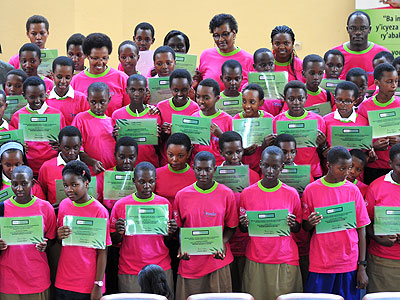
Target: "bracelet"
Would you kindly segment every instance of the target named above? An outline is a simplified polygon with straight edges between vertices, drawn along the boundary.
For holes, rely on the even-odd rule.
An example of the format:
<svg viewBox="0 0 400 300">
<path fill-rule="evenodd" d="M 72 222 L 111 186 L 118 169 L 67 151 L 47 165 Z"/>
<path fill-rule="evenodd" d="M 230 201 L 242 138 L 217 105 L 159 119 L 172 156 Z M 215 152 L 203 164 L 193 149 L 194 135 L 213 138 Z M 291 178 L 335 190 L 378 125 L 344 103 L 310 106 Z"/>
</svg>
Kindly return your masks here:
<svg viewBox="0 0 400 300">
<path fill-rule="evenodd" d="M 361 265 L 365 267 L 367 266 L 367 261 L 365 260 L 363 261 L 358 261 L 358 263 L 356 264 Z"/>
</svg>

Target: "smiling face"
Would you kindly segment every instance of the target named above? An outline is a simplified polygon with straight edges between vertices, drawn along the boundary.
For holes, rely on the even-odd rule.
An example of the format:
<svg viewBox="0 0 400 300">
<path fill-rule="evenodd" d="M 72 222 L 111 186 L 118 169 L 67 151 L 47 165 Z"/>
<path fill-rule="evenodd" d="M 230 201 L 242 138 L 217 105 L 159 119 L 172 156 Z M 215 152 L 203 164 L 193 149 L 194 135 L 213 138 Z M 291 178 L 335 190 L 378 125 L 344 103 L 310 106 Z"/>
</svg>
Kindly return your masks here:
<svg viewBox="0 0 400 300">
<path fill-rule="evenodd" d="M 67 173 L 63 175 L 63 180 L 64 190 L 67 197 L 71 200 L 78 203 L 85 202 L 86 199 L 87 201 L 88 195 L 89 181 L 85 181 L 79 176 L 71 173 Z"/>
<path fill-rule="evenodd" d="M 168 40 L 167 45 L 168 46 L 172 48 L 176 53 L 181 53 L 186 54 L 188 51 L 186 47 L 185 40 L 183 36 L 181 35 L 175 35 Z"/>
<path fill-rule="evenodd" d="M 116 162 L 117 163 L 116 167 L 117 171 L 133 171 L 136 163 L 137 155 L 136 148 L 133 146 L 120 146 L 115 154 Z"/>
<path fill-rule="evenodd" d="M 228 53 L 234 50 L 235 48 L 235 44 L 236 32 L 231 30 L 231 29 L 228 23 L 225 23 L 218 27 L 214 28 L 213 33 L 212 33 L 214 41 L 219 50 L 224 53 Z"/>
<path fill-rule="evenodd" d="M 241 163 L 244 151 L 241 141 L 233 141 L 229 142 L 224 142 L 223 145 L 223 149 L 220 149 L 220 155 L 224 157 L 226 166 L 227 165 L 241 165 Z"/>
<path fill-rule="evenodd" d="M 187 78 L 173 78 L 171 82 L 171 86 L 170 88 L 172 93 L 173 99 L 173 101 L 179 105 L 184 105 L 188 101 L 188 97 L 191 87 Z"/>
<path fill-rule="evenodd" d="M 245 117 L 248 118 L 255 117 L 253 118 L 259 117 L 259 108 L 263 105 L 264 101 L 263 99 L 259 99 L 259 94 L 257 90 L 253 90 L 247 89 L 242 93 L 242 106 L 243 110 L 245 113 Z"/>
<path fill-rule="evenodd" d="M 220 78 L 223 83 L 225 88 L 223 93 L 227 96 L 238 96 L 239 94 L 239 89 L 243 79 L 242 72 L 240 68 L 238 67 L 233 68 L 229 67 L 224 67 L 223 73 L 220 77 Z"/>
<path fill-rule="evenodd" d="M 49 33 L 46 28 L 46 27 L 45 23 L 31 23 L 29 26 L 29 31 L 28 29 L 27 35 L 31 43 L 33 43 L 37 45 L 40 49 L 44 49 Z"/>
<path fill-rule="evenodd" d="M 41 60 L 37 53 L 33 51 L 22 51 L 20 56 L 19 59 L 21 69 L 30 77 L 33 76 L 37 76 L 37 69 L 41 62 Z"/>
<path fill-rule="evenodd" d="M 120 48 L 119 60 L 121 63 L 125 73 L 129 75 L 137 74 L 136 73 L 136 66 L 139 56 L 134 46 L 127 44 Z"/>
<path fill-rule="evenodd" d="M 159 77 L 168 77 L 174 71 L 176 63 L 172 53 L 168 52 L 163 52 L 165 53 L 159 53 L 155 55 L 154 64 L 155 70 Z"/>
<path fill-rule="evenodd" d="M 275 54 L 275 59 L 280 62 L 285 62 L 289 61 L 292 55 L 293 51 L 294 42 L 291 37 L 288 33 L 279 33 L 274 36 L 272 40 L 272 44 L 273 50 Z"/>
<path fill-rule="evenodd" d="M 19 172 L 17 173 L 13 173 L 11 177 L 11 188 L 16 197 L 16 201 L 29 199 L 31 196 L 31 191 L 33 182 L 33 178 L 28 174 Z"/>
<path fill-rule="evenodd" d="M 69 86 L 73 76 L 73 70 L 71 66 L 58 65 L 57 64 L 53 73 L 52 73 L 55 86 L 55 91 L 59 96 L 63 96 L 68 92 Z"/>
<path fill-rule="evenodd" d="M 19 150 L 7 150 L 9 151 L 5 151 L 1 157 L 1 163 L 4 175 L 8 178 L 11 179 L 12 172 L 13 172 L 16 167 L 23 165 L 23 155 L 21 151 Z"/>
<path fill-rule="evenodd" d="M 74 67 L 75 71 L 80 71 L 84 70 L 84 66 L 85 54 L 84 56 L 82 45 L 78 45 L 70 44 L 67 51 L 67 56 L 72 59 L 74 63 Z"/>
<path fill-rule="evenodd" d="M 156 178 L 156 173 L 152 170 L 139 170 L 139 171 L 135 173 L 135 177 L 133 180 L 136 187 L 137 193 L 136 191 L 136 196 L 141 199 L 146 199 L 151 197 L 153 192 L 155 188 Z"/>
<path fill-rule="evenodd" d="M 11 74 L 6 77 L 5 87 L 5 91 L 7 95 L 21 95 L 23 90 L 23 78 L 19 76 L 14 74 Z"/>
<path fill-rule="evenodd" d="M 109 58 L 109 52 L 107 47 L 105 46 L 104 46 L 100 48 L 95 48 L 91 49 L 90 54 L 88 57 L 89 63 L 89 71 L 91 74 L 95 74 L 95 75 L 103 73 L 105 71 Z"/>
<path fill-rule="evenodd" d="M 308 62 L 306 65 L 305 69 L 303 71 L 303 76 L 305 77 L 306 81 L 306 85 L 307 89 L 313 92 L 317 91 L 322 80 L 324 74 L 325 66 L 324 62 Z"/>
<path fill-rule="evenodd" d="M 139 28 L 136 33 L 136 34 L 133 38 L 134 42 L 138 45 L 140 51 L 148 51 L 155 40 L 152 36 L 152 33 L 150 29 L 141 29 Z"/>
<path fill-rule="evenodd" d="M 167 159 L 168 163 L 174 171 L 178 171 L 183 169 L 186 167 L 187 163 L 191 156 L 191 151 L 188 151 L 184 145 L 169 144 L 167 148 Z"/>
<path fill-rule="evenodd" d="M 41 84 L 38 86 L 30 85 L 26 87 L 25 94 L 24 92 L 24 97 L 27 101 L 31 110 L 38 110 L 41 108 L 45 101 L 47 97 L 46 93 L 45 88 L 46 87 Z"/>
<path fill-rule="evenodd" d="M 326 61 L 325 66 L 326 78 L 331 79 L 338 79 L 340 75 L 342 72 L 344 65 L 343 59 L 340 55 L 330 54 L 329 54 Z"/>
</svg>

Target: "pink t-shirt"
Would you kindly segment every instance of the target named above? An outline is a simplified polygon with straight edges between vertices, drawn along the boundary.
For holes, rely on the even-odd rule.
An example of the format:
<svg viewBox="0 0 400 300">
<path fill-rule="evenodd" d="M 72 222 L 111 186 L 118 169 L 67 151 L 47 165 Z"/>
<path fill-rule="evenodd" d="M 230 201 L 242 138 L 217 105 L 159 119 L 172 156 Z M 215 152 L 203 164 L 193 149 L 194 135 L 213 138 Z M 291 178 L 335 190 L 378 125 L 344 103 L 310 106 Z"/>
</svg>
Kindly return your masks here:
<svg viewBox="0 0 400 300">
<path fill-rule="evenodd" d="M 316 147 L 309 147 L 301 148 L 297 147 L 297 154 L 294 163 L 301 165 L 311 165 L 311 175 L 315 178 L 322 176 L 322 171 L 319 158 Z M 326 126 L 324 121 L 322 117 L 314 113 L 309 111 L 305 111 L 305 113 L 301 116 L 296 118 L 289 115 L 288 112 L 284 112 L 276 116 L 273 121 L 274 131 L 276 134 L 276 121 L 294 121 L 311 120 L 316 119 L 318 123 L 317 128 L 325 134 L 326 134 Z"/>
<path fill-rule="evenodd" d="M 19 59 L 19 55 L 18 53 L 14 55 L 10 58 L 9 63 L 10 64 L 14 66 L 16 68 L 14 69 L 19 69 L 20 67 Z"/>
<path fill-rule="evenodd" d="M 308 107 L 328 102 L 327 93 L 327 91 L 321 88 L 319 88 L 317 92 L 313 92 L 309 90 L 307 90 L 307 99 L 305 104 L 304 107 Z M 283 106 L 282 111 L 288 111 L 288 107 L 286 103 L 286 101 Z M 334 99 L 331 93 L 331 105 L 332 107 L 332 102 L 334 102 Z M 333 111 L 337 108 L 336 107 L 334 103 L 333 105 L 332 111 Z"/>
<path fill-rule="evenodd" d="M 102 162 L 106 170 L 116 165 L 114 154 L 116 142 L 112 134 L 115 122 L 109 117 L 105 115 L 103 116 L 94 115 L 90 110 L 80 113 L 74 118 L 72 125 L 78 128 L 82 135 L 82 145 L 86 153 L 91 157 Z"/>
<path fill-rule="evenodd" d="M 364 183 L 357 179 L 352 183 L 356 184 L 356 185 L 359 189 L 364 199 L 365 199 L 368 188 L 369 188 L 368 185 L 364 184 Z"/>
<path fill-rule="evenodd" d="M 357 269 L 358 253 L 358 236 L 357 229 L 355 228 L 347 230 L 335 232 L 318 234 L 314 233 L 311 238 L 310 251 L 310 264 L 309 268 L 310 272 L 323 273 L 344 273 L 353 271 Z M 311 212 L 318 211 L 318 208 L 328 206 L 355 201 L 357 228 L 359 228 L 367 226 L 370 222 L 364 200 L 359 190 L 353 183 L 346 181 L 334 184 L 328 183 L 322 178 L 307 186 L 303 194 L 302 203 L 303 201 L 303 219 L 307 220 Z"/>
<path fill-rule="evenodd" d="M 38 176 L 39 181 L 42 186 L 47 199 L 51 204 L 57 203 L 56 190 L 56 180 L 63 180 L 62 172 L 64 165 L 57 166 L 57 156 L 51 159 L 43 163 L 43 164 L 39 171 L 39 178 Z"/>
<path fill-rule="evenodd" d="M 57 151 L 53 150 L 48 142 L 30 142 L 26 142 L 28 146 L 28 150 L 26 154 L 29 166 L 33 171 L 34 175 L 37 176 L 40 168 L 44 162 L 52 158 L 57 156 Z M 19 124 L 19 114 L 35 114 L 28 111 L 25 106 L 14 113 L 9 124 L 18 130 Z M 60 114 L 60 131 L 65 125 L 65 120 L 63 115 L 57 108 L 48 107 L 44 113 L 45 114 Z"/>
<path fill-rule="evenodd" d="M 44 193 L 43 191 L 40 183 L 34 179 L 33 181 L 33 185 L 31 190 L 31 194 L 36 197 L 43 200 L 47 200 L 47 198 Z M 8 188 L 11 188 L 11 180 L 10 182 L 6 182 L 3 178 L 2 184 L 3 183 L 1 190 L 2 191 Z"/>
<path fill-rule="evenodd" d="M 302 212 L 300 199 L 297 191 L 293 188 L 279 181 L 278 185 L 272 188 L 265 188 L 259 180 L 258 182 L 243 190 L 240 197 L 240 214 L 245 216 L 247 211 L 262 211 L 269 210 L 288 209 L 289 214 L 295 214 L 297 222 L 302 223 Z M 266 264 L 280 264 L 284 263 L 299 266 L 299 257 L 296 243 L 291 235 L 284 237 L 257 237 L 251 236 L 246 251 L 246 257 L 254 262 Z"/>
<path fill-rule="evenodd" d="M 97 264 L 97 249 L 78 246 L 62 246 L 57 272 L 55 286 L 60 289 L 81 293 L 91 293 L 96 276 Z M 111 245 L 111 241 L 109 229 L 109 215 L 107 209 L 101 205 L 102 204 L 93 198 L 87 202 L 82 204 L 78 204 L 67 198 L 60 202 L 58 217 L 58 227 L 62 227 L 64 216 L 70 215 L 71 216 L 89 217 L 96 218 L 107 218 L 106 246 Z M 103 287 L 103 292 L 105 291 L 105 287 Z"/>
<path fill-rule="evenodd" d="M 233 192 L 227 187 L 216 182 L 209 190 L 203 190 L 198 187 L 196 183 L 185 188 L 178 192 L 175 198 L 174 207 L 174 217 L 177 223 L 178 227 L 205 227 L 218 226 L 234 228 L 238 226 L 238 212 Z M 226 246 L 227 249 L 225 260 L 216 259 L 211 255 L 192 255 L 189 260 L 180 260 L 178 272 L 183 278 L 197 279 L 211 273 L 228 265 L 234 260 L 231 252 L 229 242 Z"/>
<path fill-rule="evenodd" d="M 229 53 L 223 53 L 216 47 L 204 50 L 200 56 L 199 71 L 201 72 L 203 79 L 210 78 L 214 79 L 219 83 L 221 91 L 225 90 L 224 89 L 224 85 L 220 79 L 221 73 L 221 69 L 224 62 L 232 59 L 237 61 L 242 65 L 243 80 L 241 84 L 240 89 L 247 83 L 248 79 L 248 72 L 253 71 L 253 56 L 249 53 L 237 47 L 235 50 Z"/>
<path fill-rule="evenodd" d="M 265 98 L 264 103 L 260 108 L 260 110 L 262 110 L 274 116 L 278 115 L 282 110 L 283 106 L 283 100 L 279 99 L 266 99 Z"/>
<path fill-rule="evenodd" d="M 106 116 L 111 116 L 114 111 L 130 103 L 129 97 L 126 93 L 126 89 L 128 76 L 124 73 L 109 67 L 108 66 L 103 73 L 95 75 L 90 73 L 86 70 L 74 76 L 71 82 L 71 86 L 75 89 L 87 95 L 87 90 L 90 85 L 95 82 L 104 82 L 108 85 L 110 92 L 111 100 L 106 111 Z"/>
<path fill-rule="evenodd" d="M 46 253 L 38 251 L 34 245 L 13 245 L 2 251 L 0 258 L 0 292 L 7 294 L 26 294 L 41 293 L 50 287 L 50 272 Z M 43 231 L 44 237 L 50 240 L 56 238 L 56 218 L 53 207 L 46 201 L 34 197 L 30 202 L 24 205 L 17 203 L 13 198 L 9 199 L 4 202 L 4 217 L 43 216 Z"/>
<path fill-rule="evenodd" d="M 161 125 L 161 119 L 160 115 L 150 115 L 148 106 L 141 113 L 137 114 L 131 110 L 129 105 L 121 108 L 117 110 L 112 114 L 112 118 L 115 124 L 117 119 L 156 119 L 159 126 Z M 159 158 L 156 152 L 154 145 L 139 145 L 138 158 L 137 156 L 136 164 L 141 163 L 139 162 L 146 161 L 151 163 L 157 168 L 159 165 Z"/>
<path fill-rule="evenodd" d="M 169 164 L 162 167 L 156 169 L 157 175 L 155 193 L 159 195 L 168 199 L 173 207 L 175 198 L 178 191 L 196 182 L 195 174 L 192 168 L 187 164 L 186 168 L 178 171 L 174 171 Z"/>
<path fill-rule="evenodd" d="M 372 42 L 370 42 L 370 46 L 366 49 L 362 51 L 353 51 L 348 48 L 347 43 L 337 46 L 333 48 L 339 50 L 343 54 L 345 58 L 345 62 L 344 67 L 338 79 L 345 80 L 347 72 L 352 68 L 358 67 L 363 69 L 367 72 L 368 76 L 368 87 L 374 83 L 373 75 L 373 71 L 374 71 L 372 62 L 375 55 L 381 51 L 385 51 L 390 52 L 388 49 Z"/>
<path fill-rule="evenodd" d="M 324 116 L 323 118 L 325 122 L 326 126 L 327 134 L 327 140 L 329 144 L 330 145 L 331 145 L 332 133 L 331 135 L 332 127 L 333 126 L 350 126 L 348 127 L 355 126 L 368 126 L 368 120 L 361 115 L 357 113 L 356 112 L 357 117 L 355 122 L 350 121 L 350 120 L 347 122 L 336 119 L 334 117 L 335 112 L 333 112 L 329 114 Z"/>
<path fill-rule="evenodd" d="M 119 261 L 119 274 L 124 274 L 137 275 L 143 267 L 149 264 L 156 264 L 163 268 L 165 271 L 171 269 L 169 251 L 164 242 L 164 236 L 160 235 L 131 235 L 133 236 L 124 235 L 122 240 Z M 172 207 L 167 199 L 154 194 L 148 199 L 138 199 L 135 194 L 132 194 L 119 200 L 112 209 L 110 229 L 111 232 L 116 232 L 115 225 L 119 218 L 126 219 L 126 205 L 138 205 L 142 206 L 147 205 L 163 205 L 168 204 L 169 214 L 169 218 L 172 219 Z"/>
<path fill-rule="evenodd" d="M 212 124 L 214 123 L 219 126 L 222 132 L 231 131 L 232 129 L 232 117 L 228 114 L 222 110 L 218 110 L 215 114 L 210 116 L 206 116 L 200 111 L 194 112 L 193 116 L 197 117 L 210 118 Z M 219 154 L 219 138 L 211 134 L 210 142 L 211 140 L 210 146 L 198 145 L 199 144 L 194 145 L 193 155 L 195 155 L 201 151 L 208 151 L 212 153 L 215 157 L 216 161 L 216 165 L 220 165 L 224 161 L 223 157 Z"/>
<path fill-rule="evenodd" d="M 67 125 L 71 125 L 73 120 L 78 113 L 89 110 L 89 105 L 86 98 L 85 94 L 78 91 L 74 91 L 74 98 L 68 97 L 62 97 L 58 99 L 54 98 L 50 98 L 45 101 L 51 107 L 57 108 L 61 111 L 64 116 Z"/>
<path fill-rule="evenodd" d="M 53 81 L 48 78 L 44 76 L 38 76 L 45 82 L 46 88 L 46 93 L 48 94 L 50 93 L 54 86 L 54 85 Z"/>
<path fill-rule="evenodd" d="M 294 68 L 294 73 L 291 64 L 292 58 L 289 62 L 281 63 L 275 60 L 275 72 L 281 72 L 285 71 L 288 72 L 288 81 L 297 80 L 304 82 L 305 82 L 305 80 L 302 74 L 303 66 L 303 62 L 300 58 L 296 57 L 294 57 L 294 64 L 293 62 Z"/>
<path fill-rule="evenodd" d="M 385 180 L 387 175 L 391 177 L 391 172 L 386 175 L 380 177 L 371 183 L 368 189 L 366 196 L 366 201 L 367 205 L 368 213 L 372 221 L 374 218 L 374 214 L 375 206 L 379 206 L 400 207 L 400 201 L 398 196 L 400 192 L 400 185 L 387 180 Z M 368 252 L 376 256 L 382 257 L 387 259 L 391 259 L 400 260 L 400 244 L 396 241 L 392 247 L 388 247 L 381 245 L 372 239 L 370 239 L 370 243 L 368 248 Z"/>
<path fill-rule="evenodd" d="M 376 95 L 363 101 L 358 108 L 357 112 L 362 116 L 368 120 L 368 111 L 372 111 L 389 109 L 398 108 L 400 107 L 400 98 L 394 95 L 391 100 L 386 103 L 379 103 L 376 99 Z M 388 149 L 383 151 L 379 151 L 375 150 L 376 155 L 377 153 L 378 159 L 374 162 L 368 163 L 368 167 L 380 169 L 380 168 L 385 169 L 390 169 L 389 162 L 389 154 L 390 146 Z"/>
</svg>

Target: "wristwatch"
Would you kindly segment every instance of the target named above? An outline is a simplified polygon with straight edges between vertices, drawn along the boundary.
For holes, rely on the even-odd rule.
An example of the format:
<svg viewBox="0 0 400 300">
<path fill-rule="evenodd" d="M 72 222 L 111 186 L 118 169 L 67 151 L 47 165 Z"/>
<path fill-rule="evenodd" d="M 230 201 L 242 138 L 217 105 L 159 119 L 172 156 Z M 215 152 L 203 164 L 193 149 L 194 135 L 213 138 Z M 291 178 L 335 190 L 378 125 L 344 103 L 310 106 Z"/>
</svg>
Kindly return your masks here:
<svg viewBox="0 0 400 300">
<path fill-rule="evenodd" d="M 100 287 L 103 287 L 104 284 L 103 281 L 94 281 L 94 284 Z"/>
<path fill-rule="evenodd" d="M 361 265 L 365 267 L 367 266 L 367 261 L 363 260 L 365 261 L 358 261 L 358 263 L 356 264 Z"/>
</svg>

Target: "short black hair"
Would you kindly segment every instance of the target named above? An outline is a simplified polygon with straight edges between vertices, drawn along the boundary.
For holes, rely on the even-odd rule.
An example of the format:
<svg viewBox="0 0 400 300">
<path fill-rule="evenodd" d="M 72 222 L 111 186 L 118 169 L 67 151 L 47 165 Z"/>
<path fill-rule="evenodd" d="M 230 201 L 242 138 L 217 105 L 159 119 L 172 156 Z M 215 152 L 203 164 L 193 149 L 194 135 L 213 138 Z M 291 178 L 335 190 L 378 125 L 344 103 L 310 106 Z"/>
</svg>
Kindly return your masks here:
<svg viewBox="0 0 400 300">
<path fill-rule="evenodd" d="M 271 53 L 272 55 L 272 51 L 267 48 L 260 48 L 256 50 L 253 55 L 253 62 L 255 63 L 257 55 L 261 53 Z"/>
<path fill-rule="evenodd" d="M 108 49 L 108 54 L 112 54 L 112 42 L 110 38 L 105 34 L 101 33 L 91 33 L 85 38 L 82 46 L 83 50 L 83 53 L 88 56 L 90 55 L 92 49 L 96 49 L 100 48 L 105 47 Z"/>
<path fill-rule="evenodd" d="M 225 131 L 227 132 L 223 132 L 219 139 L 219 147 L 222 151 L 224 148 L 224 143 L 232 142 L 236 141 L 240 141 L 241 145 L 243 145 L 242 138 L 240 134 L 234 131 Z"/>
<path fill-rule="evenodd" d="M 395 66 L 400 64 L 400 56 L 397 57 L 393 60 L 392 65 Z"/>
<path fill-rule="evenodd" d="M 366 17 L 368 21 L 370 27 L 371 25 L 371 21 L 370 17 L 366 12 L 362 11 L 355 11 L 351 13 L 348 17 L 347 22 L 346 24 L 348 25 L 350 20 L 352 16 L 357 15 L 362 15 Z"/>
<path fill-rule="evenodd" d="M 49 24 L 48 20 L 44 17 L 40 15 L 34 15 L 30 17 L 29 17 L 26 23 L 26 31 L 29 32 L 30 25 L 33 24 L 37 24 L 44 23 L 45 25 L 46 30 L 49 31 Z"/>
<path fill-rule="evenodd" d="M 173 133 L 168 139 L 166 143 L 166 148 L 168 148 L 168 146 L 172 144 L 175 145 L 182 145 L 187 149 L 185 150 L 190 151 L 192 148 L 192 144 L 190 139 L 189 136 L 184 133 Z"/>
<path fill-rule="evenodd" d="M 250 83 L 252 84 L 248 84 L 242 91 L 242 94 L 246 91 L 248 90 L 257 91 L 258 93 L 259 100 L 263 100 L 264 98 L 264 93 L 263 89 L 259 84 L 255 83 Z"/>
<path fill-rule="evenodd" d="M 147 293 L 160 295 L 169 298 L 175 298 L 173 293 L 168 285 L 166 273 L 160 266 L 154 264 L 150 264 L 142 268 L 138 275 L 138 283 L 141 289 L 141 293 Z"/>
<path fill-rule="evenodd" d="M 304 90 L 306 97 L 307 95 L 307 90 L 305 84 L 303 82 L 296 80 L 292 80 L 285 85 L 284 90 L 284 97 L 286 98 L 287 93 L 288 89 L 292 88 L 293 89 L 300 89 Z"/>
<path fill-rule="evenodd" d="M 215 96 L 219 96 L 221 91 L 220 92 L 220 87 L 218 82 L 215 80 L 211 78 L 205 78 L 207 79 L 203 79 L 199 84 L 199 86 L 213 87 L 213 92 Z"/>
<path fill-rule="evenodd" d="M 21 56 L 21 53 L 25 51 L 29 51 L 34 52 L 37 54 L 37 57 L 41 58 L 41 52 L 40 47 L 33 43 L 25 43 L 19 50 L 19 56 Z"/>
<path fill-rule="evenodd" d="M 399 153 L 400 155 L 400 143 L 398 143 L 396 144 L 390 148 L 389 153 L 389 158 L 392 162 Z"/>
<path fill-rule="evenodd" d="M 188 51 L 190 47 L 190 44 L 188 36 L 184 33 L 178 30 L 170 30 L 172 31 L 168 32 L 164 39 L 163 45 L 166 46 L 167 46 L 169 40 L 173 37 L 181 35 L 183 37 L 186 49 L 186 51 Z"/>
<path fill-rule="evenodd" d="M 74 33 L 76 34 L 71 35 L 68 39 L 66 43 L 66 46 L 67 52 L 70 45 L 78 45 L 82 46 L 85 39 L 85 36 L 83 34 L 79 33 Z"/>
<path fill-rule="evenodd" d="M 156 177 L 156 169 L 152 163 L 145 161 L 143 161 L 141 162 L 135 166 L 134 173 L 134 177 L 137 178 L 137 175 L 139 171 L 152 171 L 154 173 L 154 177 Z"/>
<path fill-rule="evenodd" d="M 12 176 L 17 174 L 19 173 L 23 173 L 28 175 L 30 180 L 33 180 L 33 172 L 31 168 L 29 166 L 25 165 L 20 165 L 13 170 L 12 175 Z"/>
<path fill-rule="evenodd" d="M 154 52 L 153 57 L 153 61 L 155 61 L 155 58 L 157 54 L 164 53 L 170 53 L 172 54 L 174 61 L 176 57 L 175 52 L 171 47 L 167 46 L 161 46 L 157 48 Z"/>
<path fill-rule="evenodd" d="M 138 53 L 139 55 L 139 46 L 138 48 L 137 44 L 130 40 L 125 40 L 127 41 L 124 41 L 119 45 L 118 50 L 118 55 L 120 55 L 120 51 L 122 47 L 126 45 L 130 45 L 134 47 L 137 55 Z"/>
<path fill-rule="evenodd" d="M 193 161 L 193 166 L 196 162 L 197 161 L 212 161 L 212 164 L 215 168 L 216 163 L 215 156 L 210 152 L 206 151 L 202 151 L 198 153 L 197 153 L 194 158 Z"/>
<path fill-rule="evenodd" d="M 335 89 L 335 98 L 339 89 L 344 90 L 352 90 L 354 93 L 354 99 L 357 99 L 359 95 L 359 90 L 357 86 L 357 85 L 350 81 L 343 81 L 338 84 L 337 85 Z"/>
<path fill-rule="evenodd" d="M 65 137 L 75 137 L 75 136 L 79 137 L 79 139 L 82 143 L 82 136 L 80 131 L 77 127 L 73 126 L 67 126 L 63 128 L 62 128 L 59 133 L 58 138 L 59 143 L 61 143 L 62 138 Z"/>
<path fill-rule="evenodd" d="M 281 148 L 280 148 L 276 146 L 267 146 L 263 151 L 261 157 L 261 161 L 267 154 L 269 155 L 280 156 L 281 158 L 282 164 L 284 160 L 284 154 Z"/>
<path fill-rule="evenodd" d="M 242 66 L 237 60 L 231 59 L 226 61 L 222 64 L 221 71 L 222 76 L 224 73 L 225 68 L 236 69 L 234 68 L 239 68 L 241 73 L 242 73 Z"/>
<path fill-rule="evenodd" d="M 25 93 L 28 86 L 38 86 L 42 85 L 44 89 L 44 91 L 46 91 L 46 87 L 45 83 L 40 77 L 36 76 L 31 76 L 24 81 L 23 86 L 23 93 Z"/>
<path fill-rule="evenodd" d="M 351 151 L 350 149 L 350 154 L 353 158 L 353 156 L 361 160 L 363 164 L 364 168 L 367 164 L 367 155 L 362 150 L 358 149 L 352 149 Z"/>
<path fill-rule="evenodd" d="M 22 78 L 22 84 L 28 77 L 28 76 L 23 70 L 19 69 L 15 69 L 11 70 L 7 73 L 5 78 L 6 78 L 7 81 L 7 77 L 11 75 L 15 75 Z M 5 82 L 3 85 L 3 88 L 5 88 Z"/>
<path fill-rule="evenodd" d="M 374 56 L 373 61 L 384 57 L 388 62 L 392 64 L 394 60 L 394 57 L 392 53 L 387 51 L 381 51 L 379 52 Z"/>
<path fill-rule="evenodd" d="M 172 81 L 173 79 L 178 78 L 182 79 L 186 78 L 190 86 L 192 82 L 192 77 L 190 73 L 187 70 L 183 69 L 176 69 L 170 74 L 169 81 L 169 85 L 171 88 Z"/>
<path fill-rule="evenodd" d="M 343 54 L 343 53 L 336 49 L 331 49 L 326 52 L 325 51 L 324 58 L 325 63 L 326 63 L 329 56 L 330 55 L 337 55 L 341 57 L 343 62 L 343 66 L 345 62 L 345 58 Z"/>
<path fill-rule="evenodd" d="M 151 32 L 152 37 L 153 39 L 155 35 L 155 31 L 153 26 L 149 23 L 145 22 L 142 22 L 138 24 L 134 29 L 134 36 L 136 36 L 136 34 L 139 29 L 144 30 L 150 30 Z"/>
<path fill-rule="evenodd" d="M 81 177 L 82 181 L 86 181 L 91 182 L 91 174 L 89 169 L 87 165 L 81 161 L 79 160 L 74 160 L 69 162 L 64 166 L 64 167 L 62 171 L 62 176 L 63 176 L 67 174 L 72 174 Z"/>
<path fill-rule="evenodd" d="M 139 152 L 138 142 L 134 138 L 127 136 L 123 136 L 116 142 L 114 154 L 116 154 L 121 146 L 125 146 L 129 147 L 133 146 L 135 148 L 136 154 L 137 156 Z"/>
<path fill-rule="evenodd" d="M 54 60 L 52 64 L 52 71 L 54 72 L 56 68 L 57 65 L 64 66 L 71 66 L 72 68 L 72 73 L 73 73 L 75 69 L 74 68 L 74 63 L 71 58 L 64 56 L 60 56 L 55 59 Z"/>
<path fill-rule="evenodd" d="M 303 70 L 305 71 L 306 68 L 308 63 L 310 62 L 312 63 L 316 62 L 325 64 L 325 63 L 324 59 L 320 56 L 315 54 L 308 54 L 303 60 Z"/>
<path fill-rule="evenodd" d="M 327 159 L 328 163 L 332 164 L 336 164 L 340 159 L 347 160 L 351 159 L 351 157 L 350 153 L 345 147 L 339 146 L 335 146 L 330 149 L 327 155 Z"/>
<path fill-rule="evenodd" d="M 392 72 L 396 71 L 395 67 L 391 64 L 387 63 L 383 63 L 379 65 L 374 69 L 374 71 L 373 75 L 375 80 L 381 80 L 384 72 Z"/>
<path fill-rule="evenodd" d="M 95 82 L 91 84 L 90 84 L 87 90 L 87 95 L 88 95 L 92 92 L 101 92 L 106 91 L 109 96 L 110 93 L 109 88 L 107 84 L 103 82 Z"/>
<path fill-rule="evenodd" d="M 353 68 L 352 68 L 347 72 L 346 77 L 346 81 L 351 81 L 350 78 L 353 77 L 364 77 L 368 82 L 368 76 L 367 72 L 364 69 L 357 67 Z"/>
<path fill-rule="evenodd" d="M 229 24 L 230 29 L 236 33 L 238 32 L 238 25 L 236 20 L 231 14 L 227 14 L 223 13 L 221 14 L 215 15 L 211 20 L 209 24 L 209 27 L 210 33 L 213 33 L 214 29 L 224 24 Z"/>
<path fill-rule="evenodd" d="M 147 81 L 146 77 L 142 76 L 144 75 L 136 74 L 132 74 L 134 75 L 130 75 L 127 80 L 127 86 L 129 86 L 132 82 L 136 81 L 140 81 L 144 82 L 144 83 L 147 88 Z"/>
<path fill-rule="evenodd" d="M 280 143 L 287 142 L 294 142 L 296 149 L 297 147 L 297 143 L 295 139 L 292 135 L 288 134 L 278 134 L 274 141 L 274 145 L 278 147 L 280 147 Z"/>
</svg>

